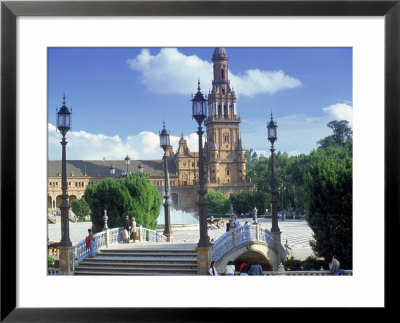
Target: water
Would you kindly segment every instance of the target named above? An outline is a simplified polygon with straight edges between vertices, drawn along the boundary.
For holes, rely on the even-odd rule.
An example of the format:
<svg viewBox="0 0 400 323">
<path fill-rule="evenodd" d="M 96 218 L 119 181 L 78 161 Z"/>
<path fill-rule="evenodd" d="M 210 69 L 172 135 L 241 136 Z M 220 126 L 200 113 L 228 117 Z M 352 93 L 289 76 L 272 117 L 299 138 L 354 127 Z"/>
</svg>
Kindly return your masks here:
<svg viewBox="0 0 400 323">
<path fill-rule="evenodd" d="M 170 218 L 171 224 L 197 224 L 198 222 L 197 215 L 194 213 L 185 212 L 180 210 L 176 210 L 172 208 L 171 207 L 171 211 Z M 160 225 L 164 225 L 165 223 L 164 207 L 162 205 L 161 209 L 160 214 L 157 220 L 157 224 Z"/>
</svg>

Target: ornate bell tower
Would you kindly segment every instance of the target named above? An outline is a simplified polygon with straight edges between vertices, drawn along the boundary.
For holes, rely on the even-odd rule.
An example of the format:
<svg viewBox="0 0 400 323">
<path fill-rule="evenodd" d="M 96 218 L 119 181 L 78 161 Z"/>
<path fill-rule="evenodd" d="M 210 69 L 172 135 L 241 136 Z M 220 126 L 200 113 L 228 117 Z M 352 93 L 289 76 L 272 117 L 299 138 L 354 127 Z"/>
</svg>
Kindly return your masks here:
<svg viewBox="0 0 400 323">
<path fill-rule="evenodd" d="M 213 73 L 212 90 L 208 95 L 208 117 L 205 121 L 207 136 L 205 151 L 206 155 L 206 164 L 210 183 L 224 184 L 233 183 L 241 183 L 245 182 L 246 163 L 245 154 L 245 150 L 241 142 L 239 131 L 239 125 L 242 119 L 237 115 L 236 102 L 236 93 L 231 89 L 228 74 L 228 57 L 225 48 L 216 48 L 212 56 L 213 66 Z"/>
</svg>

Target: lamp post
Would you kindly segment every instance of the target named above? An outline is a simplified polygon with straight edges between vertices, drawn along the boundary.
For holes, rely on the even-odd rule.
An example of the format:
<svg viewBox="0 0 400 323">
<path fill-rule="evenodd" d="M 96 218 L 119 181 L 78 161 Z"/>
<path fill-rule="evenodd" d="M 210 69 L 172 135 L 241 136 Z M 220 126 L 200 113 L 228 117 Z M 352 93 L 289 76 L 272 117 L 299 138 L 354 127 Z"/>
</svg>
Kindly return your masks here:
<svg viewBox="0 0 400 323">
<path fill-rule="evenodd" d="M 164 230 L 163 234 L 167 237 L 167 242 L 173 242 L 173 235 L 170 224 L 170 206 L 169 183 L 168 169 L 167 160 L 167 149 L 170 145 L 170 138 L 168 133 L 165 128 L 165 122 L 163 122 L 163 130 L 159 133 L 160 141 L 160 147 L 164 150 L 164 154 L 163 158 L 164 162 L 164 171 L 165 193 L 164 197 L 166 201 L 163 203 L 164 209 L 165 221 Z"/>
<path fill-rule="evenodd" d="M 60 205 L 61 215 L 61 239 L 59 243 L 60 256 L 60 275 L 70 275 L 73 271 L 73 250 L 72 243 L 69 236 L 69 210 L 70 206 L 68 202 L 66 170 L 66 148 L 67 142 L 65 137 L 71 126 L 71 112 L 66 105 L 65 100 L 65 96 L 64 94 L 62 106 L 57 112 L 57 128 L 62 135 L 62 143 L 61 141 L 62 149 L 62 196 L 61 194 L 62 201 Z"/>
<path fill-rule="evenodd" d="M 275 271 L 277 270 L 281 259 L 280 252 L 281 254 L 281 233 L 278 225 L 277 210 L 278 197 L 277 188 L 277 184 L 275 171 L 274 154 L 275 149 L 274 148 L 274 144 L 277 139 L 277 125 L 275 121 L 274 123 L 273 116 L 271 111 L 271 119 L 267 126 L 268 132 L 268 139 L 271 144 L 271 150 L 270 148 L 271 154 L 271 206 L 272 222 L 272 226 L 271 231 L 274 237 L 274 241 L 276 246 L 276 257 L 277 255 L 276 261 L 273 266 Z"/>
<path fill-rule="evenodd" d="M 130 157 L 127 155 L 125 158 L 125 162 L 127 170 L 126 171 L 126 178 L 128 175 L 128 169 L 130 162 Z"/>
<path fill-rule="evenodd" d="M 200 188 L 198 192 L 199 194 L 199 199 L 198 203 L 199 210 L 200 232 L 200 239 L 197 247 L 207 247 L 211 246 L 208 236 L 207 231 L 207 226 L 206 209 L 208 203 L 205 198 L 206 191 L 205 187 L 204 166 L 203 146 L 202 139 L 203 132 L 202 127 L 202 123 L 206 117 L 207 102 L 204 97 L 200 90 L 200 80 L 198 83 L 198 91 L 192 99 L 192 117 L 197 121 L 198 125 L 198 129 L 197 133 L 199 137 L 199 180 Z"/>
<path fill-rule="evenodd" d="M 138 171 L 139 175 L 141 173 L 143 173 L 144 169 L 143 165 L 141 162 L 138 167 Z"/>
<path fill-rule="evenodd" d="M 198 122 L 198 129 L 197 133 L 199 137 L 199 192 L 199 200 L 197 204 L 199 208 L 199 222 L 200 238 L 197 246 L 198 264 L 198 274 L 203 275 L 208 275 L 208 265 L 211 260 L 211 249 L 212 245 L 209 239 L 207 229 L 207 216 L 206 211 L 208 202 L 206 200 L 205 196 L 207 192 L 205 188 L 204 165 L 203 146 L 202 137 L 203 133 L 202 127 L 202 123 L 205 119 L 207 115 L 207 102 L 200 90 L 200 81 L 198 81 L 198 90 L 194 97 L 192 97 L 192 117 Z"/>
<path fill-rule="evenodd" d="M 109 168 L 110 175 L 113 179 L 115 174 L 115 169 L 111 164 L 110 170 Z"/>
</svg>

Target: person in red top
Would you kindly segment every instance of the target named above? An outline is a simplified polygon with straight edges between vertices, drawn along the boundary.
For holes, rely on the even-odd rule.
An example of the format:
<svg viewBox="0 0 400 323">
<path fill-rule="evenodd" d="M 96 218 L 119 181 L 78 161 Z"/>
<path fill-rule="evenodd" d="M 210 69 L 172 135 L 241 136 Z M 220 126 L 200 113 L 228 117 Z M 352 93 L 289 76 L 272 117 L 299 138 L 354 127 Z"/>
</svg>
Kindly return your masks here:
<svg viewBox="0 0 400 323">
<path fill-rule="evenodd" d="M 91 241 L 90 242 L 89 249 L 90 247 L 90 257 L 94 257 L 95 256 L 94 247 L 94 240 L 95 240 L 91 229 L 88 229 L 88 233 L 87 240 Z"/>
</svg>

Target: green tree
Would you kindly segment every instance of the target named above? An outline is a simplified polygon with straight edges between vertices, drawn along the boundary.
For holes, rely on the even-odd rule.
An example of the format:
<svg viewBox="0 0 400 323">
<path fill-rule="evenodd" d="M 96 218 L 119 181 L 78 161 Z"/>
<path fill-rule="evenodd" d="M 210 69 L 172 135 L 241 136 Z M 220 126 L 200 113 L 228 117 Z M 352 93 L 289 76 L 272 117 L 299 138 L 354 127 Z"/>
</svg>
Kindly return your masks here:
<svg viewBox="0 0 400 323">
<path fill-rule="evenodd" d="M 111 228 L 124 226 L 125 216 L 130 218 L 134 216 L 137 222 L 145 227 L 152 229 L 156 227 L 161 205 L 161 199 L 155 186 L 151 184 L 148 178 L 145 174 L 130 175 L 125 179 L 115 179 L 107 178 L 101 182 L 88 185 L 85 192 L 85 197 L 92 211 L 93 232 L 97 232 L 101 231 L 104 225 L 103 220 L 104 210 L 107 209 L 108 220 L 108 224 Z"/>
<path fill-rule="evenodd" d="M 157 219 L 160 213 L 161 203 L 161 198 L 158 192 L 156 187 L 152 185 L 147 175 L 140 173 L 139 174 L 128 176 L 125 182 L 128 190 L 132 198 L 132 214 L 136 219 L 137 222 L 147 228 L 151 229 L 155 229 L 157 225 Z"/>
<path fill-rule="evenodd" d="M 318 148 L 327 148 L 333 146 L 344 146 L 348 140 L 352 138 L 352 131 L 350 127 L 349 126 L 349 122 L 345 120 L 340 120 L 342 121 L 333 120 L 335 121 L 331 121 L 326 125 L 333 130 L 333 135 L 328 136 L 318 141 L 317 143 L 320 147 Z"/>
<path fill-rule="evenodd" d="M 220 215 L 224 215 L 229 212 L 230 208 L 230 205 L 229 198 L 225 196 L 222 192 L 211 189 L 207 195 L 206 199 L 209 204 L 208 203 L 207 213 L 209 214 Z"/>
<path fill-rule="evenodd" d="M 80 199 L 74 199 L 71 203 L 71 208 L 74 214 L 78 216 L 80 220 L 84 220 L 82 219 L 90 213 L 90 211 L 91 211 L 89 206 L 85 199 L 83 197 Z"/>
<path fill-rule="evenodd" d="M 311 153 L 310 158 L 310 165 L 306 175 L 306 185 L 308 209 L 309 213 L 306 218 L 313 232 L 313 236 L 315 240 L 310 244 L 317 256 L 324 258 L 327 264 L 333 255 L 337 255 L 342 267 L 348 268 L 352 268 L 352 155 L 349 147 L 333 146 L 325 149 L 319 149 Z"/>
<path fill-rule="evenodd" d="M 104 226 L 103 215 L 104 217 L 104 210 L 107 210 L 108 220 L 108 226 L 112 228 L 123 226 L 124 222 L 125 216 L 131 216 L 133 213 L 133 200 L 126 186 L 125 180 L 121 179 L 116 179 L 106 178 L 103 182 L 89 184 L 85 191 L 85 198 L 90 207 L 92 214 L 92 229 L 94 233 L 101 231 Z"/>
<path fill-rule="evenodd" d="M 245 214 L 249 212 L 254 208 L 253 199 L 253 193 L 245 192 L 241 192 L 243 193 L 235 194 L 231 194 L 229 199 L 232 204 L 233 209 L 236 214 Z"/>
</svg>

